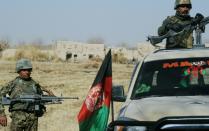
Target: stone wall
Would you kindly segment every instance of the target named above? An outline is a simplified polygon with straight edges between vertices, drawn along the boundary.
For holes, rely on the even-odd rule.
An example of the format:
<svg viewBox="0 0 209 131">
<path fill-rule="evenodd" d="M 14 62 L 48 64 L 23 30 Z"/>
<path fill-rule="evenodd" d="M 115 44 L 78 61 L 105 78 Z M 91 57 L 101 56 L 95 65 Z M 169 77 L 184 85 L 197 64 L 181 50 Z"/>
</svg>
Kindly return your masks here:
<svg viewBox="0 0 209 131">
<path fill-rule="evenodd" d="M 104 44 L 90 44 L 77 42 L 67 41 L 56 41 L 55 51 L 58 57 L 65 61 L 76 61 L 80 62 L 82 61 L 86 61 L 90 59 L 98 58 L 103 59 L 105 55 L 105 51 Z"/>
</svg>

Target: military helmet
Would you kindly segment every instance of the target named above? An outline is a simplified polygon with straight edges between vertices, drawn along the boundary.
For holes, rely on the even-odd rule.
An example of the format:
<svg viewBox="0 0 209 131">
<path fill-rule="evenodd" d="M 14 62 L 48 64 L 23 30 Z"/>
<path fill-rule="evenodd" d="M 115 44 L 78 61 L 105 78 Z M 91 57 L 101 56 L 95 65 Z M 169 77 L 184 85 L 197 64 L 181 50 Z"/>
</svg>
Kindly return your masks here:
<svg viewBox="0 0 209 131">
<path fill-rule="evenodd" d="M 174 9 L 176 9 L 181 5 L 188 5 L 189 8 L 192 8 L 191 0 L 176 0 L 175 3 Z"/>
<path fill-rule="evenodd" d="M 30 60 L 28 59 L 21 59 L 17 61 L 16 66 L 16 72 L 18 73 L 20 70 L 25 69 L 31 69 L 32 71 L 32 65 Z"/>
</svg>

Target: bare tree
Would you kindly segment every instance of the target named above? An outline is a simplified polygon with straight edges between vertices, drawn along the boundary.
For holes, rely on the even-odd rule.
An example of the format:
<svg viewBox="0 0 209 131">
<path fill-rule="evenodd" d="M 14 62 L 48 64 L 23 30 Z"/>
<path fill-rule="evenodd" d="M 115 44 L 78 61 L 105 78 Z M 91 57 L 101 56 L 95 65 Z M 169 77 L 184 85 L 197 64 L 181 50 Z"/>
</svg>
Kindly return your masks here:
<svg viewBox="0 0 209 131">
<path fill-rule="evenodd" d="M 88 38 L 87 43 L 92 44 L 104 44 L 104 42 L 105 42 L 103 38 L 99 37 L 94 37 L 89 39 Z"/>
<path fill-rule="evenodd" d="M 6 49 L 10 47 L 9 44 L 9 40 L 7 39 L 4 39 L 0 40 L 0 51 L 4 51 L 2 50 Z"/>
<path fill-rule="evenodd" d="M 124 42 L 122 42 L 117 45 L 120 47 L 128 48 L 128 43 Z"/>
<path fill-rule="evenodd" d="M 32 46 L 37 48 L 40 49 L 44 48 L 44 44 L 42 39 L 38 38 L 40 39 L 37 39 L 31 42 L 31 44 Z"/>
</svg>

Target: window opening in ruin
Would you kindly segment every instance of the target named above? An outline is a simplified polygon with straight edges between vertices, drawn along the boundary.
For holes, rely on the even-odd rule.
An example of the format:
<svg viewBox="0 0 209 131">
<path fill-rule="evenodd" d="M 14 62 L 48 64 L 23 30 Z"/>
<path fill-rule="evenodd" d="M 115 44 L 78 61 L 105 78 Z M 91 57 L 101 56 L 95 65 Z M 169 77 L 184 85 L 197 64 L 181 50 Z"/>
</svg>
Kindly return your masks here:
<svg viewBox="0 0 209 131">
<path fill-rule="evenodd" d="M 72 57 L 72 53 L 67 53 L 66 56 L 66 60 L 70 60 Z"/>
<path fill-rule="evenodd" d="M 78 62 L 77 57 L 79 56 L 76 54 L 74 54 L 74 62 Z"/>
<path fill-rule="evenodd" d="M 93 55 L 91 54 L 89 54 L 89 59 L 92 59 L 93 57 Z"/>
<path fill-rule="evenodd" d="M 74 54 L 74 58 L 77 58 L 77 54 Z"/>
</svg>

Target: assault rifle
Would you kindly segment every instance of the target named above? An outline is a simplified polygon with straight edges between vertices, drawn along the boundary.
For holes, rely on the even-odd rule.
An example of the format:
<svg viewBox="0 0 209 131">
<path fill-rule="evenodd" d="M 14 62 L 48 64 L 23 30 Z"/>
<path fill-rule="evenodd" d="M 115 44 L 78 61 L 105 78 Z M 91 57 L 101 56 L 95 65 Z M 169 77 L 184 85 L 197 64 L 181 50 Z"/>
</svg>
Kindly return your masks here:
<svg viewBox="0 0 209 131">
<path fill-rule="evenodd" d="M 178 35 L 182 35 L 184 32 L 188 31 L 192 30 L 190 31 L 196 30 L 196 44 L 202 44 L 201 39 L 201 32 L 202 34 L 201 28 L 205 28 L 203 27 L 209 23 L 209 17 L 207 17 L 203 18 L 199 23 L 193 24 L 195 23 L 194 21 L 188 24 L 182 26 L 184 27 L 182 31 L 176 32 L 172 30 L 169 30 L 165 35 L 159 36 L 148 36 L 148 37 L 147 41 L 151 41 L 149 42 L 154 46 L 159 43 L 163 41 L 166 37 L 167 38 L 173 37 Z"/>
<path fill-rule="evenodd" d="M 2 97 L 2 104 L 5 105 L 11 105 L 9 104 L 17 102 L 28 103 L 34 103 L 38 104 L 36 103 L 45 104 L 43 105 L 48 104 L 62 104 L 62 101 L 65 99 L 80 99 L 77 97 L 59 97 L 55 96 L 41 95 L 20 95 L 19 97 L 15 99 L 11 99 L 8 97 Z"/>
<path fill-rule="evenodd" d="M 41 95 L 20 95 L 19 97 L 14 99 L 10 99 L 9 97 L 2 97 L 2 105 L 9 105 L 9 111 L 16 111 L 19 109 L 13 109 L 13 106 L 16 104 L 20 103 L 24 103 L 25 105 L 22 110 L 27 112 L 34 113 L 37 117 L 41 117 L 46 111 L 46 109 L 45 105 L 48 104 L 62 104 L 62 101 L 65 99 L 78 99 L 78 97 L 59 97 L 55 96 Z"/>
</svg>

